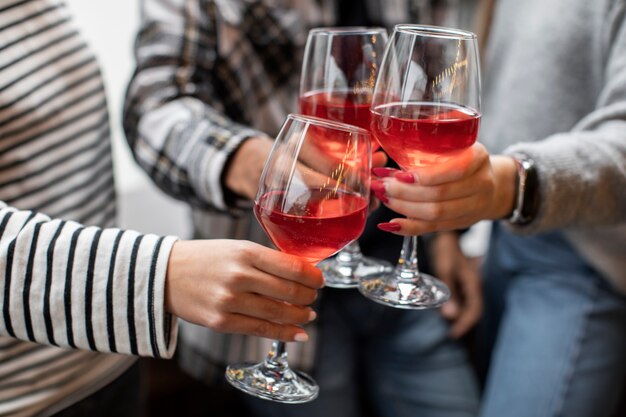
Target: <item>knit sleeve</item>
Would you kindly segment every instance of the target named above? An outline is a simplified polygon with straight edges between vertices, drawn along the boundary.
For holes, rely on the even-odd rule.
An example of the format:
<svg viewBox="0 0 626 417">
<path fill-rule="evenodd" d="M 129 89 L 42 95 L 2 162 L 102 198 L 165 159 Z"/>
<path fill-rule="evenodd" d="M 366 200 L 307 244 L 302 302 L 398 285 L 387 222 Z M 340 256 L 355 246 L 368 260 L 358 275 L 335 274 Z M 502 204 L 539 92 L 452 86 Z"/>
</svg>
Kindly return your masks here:
<svg viewBox="0 0 626 417">
<path fill-rule="evenodd" d="M 604 37 L 606 46 L 603 82 L 594 110 L 580 120 L 571 131 L 555 134 L 541 141 L 515 144 L 505 149 L 504 154 L 522 153 L 531 157 L 537 164 L 540 187 L 540 203 L 539 212 L 534 221 L 524 226 L 512 226 L 517 232 L 534 233 L 559 228 L 590 228 L 612 226 L 626 223 L 626 124 L 626 24 L 626 4 L 617 1 L 607 16 Z M 598 66 L 604 65 L 599 61 Z"/>
</svg>

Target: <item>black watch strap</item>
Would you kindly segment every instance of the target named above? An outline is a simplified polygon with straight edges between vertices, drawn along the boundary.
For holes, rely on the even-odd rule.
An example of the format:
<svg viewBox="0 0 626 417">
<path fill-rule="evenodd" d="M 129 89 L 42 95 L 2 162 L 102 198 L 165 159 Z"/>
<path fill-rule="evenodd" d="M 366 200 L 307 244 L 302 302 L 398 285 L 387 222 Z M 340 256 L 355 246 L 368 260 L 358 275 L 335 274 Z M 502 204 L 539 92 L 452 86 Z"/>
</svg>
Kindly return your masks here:
<svg viewBox="0 0 626 417">
<path fill-rule="evenodd" d="M 512 214 L 508 219 L 512 224 L 519 225 L 525 225 L 531 223 L 537 214 L 540 200 L 539 195 L 539 181 L 536 166 L 534 160 L 528 156 L 523 154 L 514 154 L 513 157 L 517 167 L 517 191 L 515 205 Z"/>
</svg>

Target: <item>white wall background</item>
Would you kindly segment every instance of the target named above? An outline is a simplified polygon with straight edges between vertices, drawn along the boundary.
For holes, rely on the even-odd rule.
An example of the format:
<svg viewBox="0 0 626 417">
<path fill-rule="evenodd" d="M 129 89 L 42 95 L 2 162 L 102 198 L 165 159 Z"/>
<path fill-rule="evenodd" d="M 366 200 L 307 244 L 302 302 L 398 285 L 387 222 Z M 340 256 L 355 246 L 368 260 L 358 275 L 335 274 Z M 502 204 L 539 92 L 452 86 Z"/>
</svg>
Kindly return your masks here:
<svg viewBox="0 0 626 417">
<path fill-rule="evenodd" d="M 188 210 L 185 204 L 170 198 L 154 186 L 147 176 L 134 161 L 125 140 L 121 126 L 122 108 L 126 86 L 134 69 L 133 46 L 135 36 L 139 23 L 139 0 L 65 0 L 75 16 L 76 23 L 98 58 L 102 69 L 107 91 L 112 128 L 115 175 L 119 201 L 119 222 L 122 227 L 147 232 L 162 234 L 172 234 L 182 237 L 189 237 L 191 229 Z"/>
</svg>

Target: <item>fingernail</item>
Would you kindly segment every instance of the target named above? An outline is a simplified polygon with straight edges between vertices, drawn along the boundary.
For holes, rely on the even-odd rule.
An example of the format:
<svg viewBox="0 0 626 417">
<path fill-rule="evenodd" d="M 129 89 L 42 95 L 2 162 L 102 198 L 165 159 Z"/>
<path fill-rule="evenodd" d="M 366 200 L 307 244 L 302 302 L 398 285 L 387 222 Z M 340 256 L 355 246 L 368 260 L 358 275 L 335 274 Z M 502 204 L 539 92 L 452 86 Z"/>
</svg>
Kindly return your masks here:
<svg viewBox="0 0 626 417">
<path fill-rule="evenodd" d="M 308 317 L 308 320 L 311 321 L 315 320 L 317 316 L 317 313 L 315 311 L 311 310 Z"/>
<path fill-rule="evenodd" d="M 384 192 L 385 190 L 385 184 L 383 181 L 379 180 L 372 180 L 371 183 L 371 187 L 372 191 L 377 192 Z"/>
<path fill-rule="evenodd" d="M 385 194 L 384 192 L 380 191 L 374 191 L 374 195 L 381 201 L 384 203 L 389 203 L 389 199 Z"/>
<path fill-rule="evenodd" d="M 377 224 L 378 228 L 384 231 L 391 232 L 396 232 L 401 230 L 401 225 L 397 223 L 387 222 L 389 223 L 381 223 Z"/>
<path fill-rule="evenodd" d="M 415 182 L 415 179 L 413 174 L 408 172 L 400 172 L 395 175 L 396 179 L 401 182 L 411 184 Z"/>
<path fill-rule="evenodd" d="M 298 333 L 294 336 L 294 340 L 297 342 L 305 342 L 309 340 L 309 338 L 307 334 L 305 333 Z"/>
<path fill-rule="evenodd" d="M 382 167 L 375 167 L 377 168 L 372 168 L 372 173 L 377 176 L 383 178 L 391 176 L 396 172 L 398 172 L 398 170 L 390 168 Z"/>
</svg>

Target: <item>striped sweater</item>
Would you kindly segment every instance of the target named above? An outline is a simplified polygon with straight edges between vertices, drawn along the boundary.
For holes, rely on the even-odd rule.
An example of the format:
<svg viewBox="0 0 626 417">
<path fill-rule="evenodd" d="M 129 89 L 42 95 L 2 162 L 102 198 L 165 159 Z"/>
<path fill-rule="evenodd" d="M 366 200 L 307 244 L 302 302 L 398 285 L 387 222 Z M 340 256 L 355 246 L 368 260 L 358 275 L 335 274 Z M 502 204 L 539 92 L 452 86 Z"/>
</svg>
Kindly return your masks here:
<svg viewBox="0 0 626 417">
<path fill-rule="evenodd" d="M 107 109 L 103 85 L 97 62 L 73 25 L 65 5 L 61 0 L 1 0 L 0 9 L 0 415 L 50 415 L 90 394 L 115 378 L 133 362 L 132 355 L 171 357 L 176 341 L 176 321 L 164 312 L 164 283 L 169 253 L 175 239 L 115 229 L 115 200 Z"/>
</svg>

